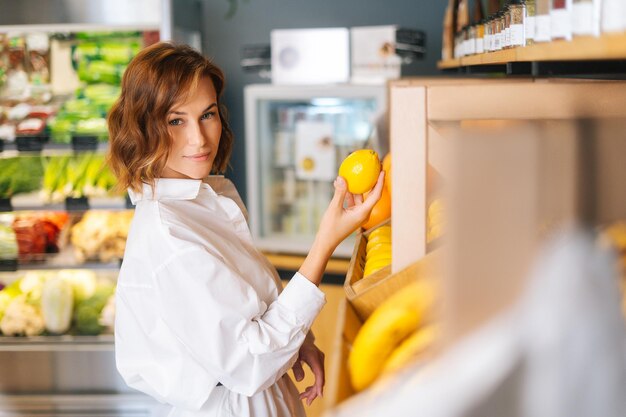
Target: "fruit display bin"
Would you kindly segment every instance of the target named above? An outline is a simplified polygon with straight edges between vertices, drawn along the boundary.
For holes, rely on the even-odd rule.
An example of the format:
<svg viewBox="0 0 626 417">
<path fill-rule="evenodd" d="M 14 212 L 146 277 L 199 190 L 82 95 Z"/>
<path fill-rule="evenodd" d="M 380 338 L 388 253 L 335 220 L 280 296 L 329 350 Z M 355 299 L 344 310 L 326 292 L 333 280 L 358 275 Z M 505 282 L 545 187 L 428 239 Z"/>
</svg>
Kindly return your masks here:
<svg viewBox="0 0 626 417">
<path fill-rule="evenodd" d="M 359 231 L 356 238 L 354 247 L 344 284 L 344 288 L 347 299 L 352 302 L 363 292 L 373 285 L 383 280 L 391 274 L 391 265 L 385 267 L 363 278 L 366 256 L 366 247 L 369 235 L 378 228 L 386 225 L 390 225 L 390 219 L 366 231 Z"/>
<path fill-rule="evenodd" d="M 335 334 L 332 359 L 328 374 L 328 385 L 325 396 L 327 409 L 330 409 L 355 394 L 355 391 L 351 384 L 348 368 L 348 358 L 352 344 L 363 322 L 359 317 L 353 306 L 347 299 L 342 299 L 339 306 L 337 325 Z"/>
<path fill-rule="evenodd" d="M 426 276 L 437 276 L 436 266 L 441 255 L 440 249 L 436 249 L 399 272 L 392 274 L 390 265 L 363 278 L 363 269 L 365 262 L 365 251 L 368 235 L 374 228 L 364 233 L 359 233 L 344 284 L 344 291 L 348 300 L 361 320 L 368 318 L 376 307 L 398 290 L 419 277 Z"/>
</svg>

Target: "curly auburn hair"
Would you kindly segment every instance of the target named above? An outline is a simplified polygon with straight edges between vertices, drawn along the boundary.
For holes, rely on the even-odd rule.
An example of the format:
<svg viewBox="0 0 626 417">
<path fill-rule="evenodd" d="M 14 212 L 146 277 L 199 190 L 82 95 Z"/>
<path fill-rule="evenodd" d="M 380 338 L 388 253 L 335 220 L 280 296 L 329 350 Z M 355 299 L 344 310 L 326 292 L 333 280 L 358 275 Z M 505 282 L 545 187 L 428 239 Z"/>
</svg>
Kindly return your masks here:
<svg viewBox="0 0 626 417">
<path fill-rule="evenodd" d="M 143 182 L 153 186 L 165 166 L 173 140 L 168 132 L 167 115 L 174 105 L 185 102 L 192 92 L 196 89 L 200 79 L 206 76 L 211 78 L 216 91 L 222 128 L 218 151 L 214 160 L 212 171 L 218 173 L 224 172 L 228 164 L 232 148 L 233 135 L 228 123 L 226 109 L 220 103 L 225 83 L 223 72 L 209 60 L 190 47 L 166 42 L 159 42 L 142 50 L 129 64 L 123 76 L 121 94 L 110 111 L 107 119 L 110 141 L 110 148 L 107 161 L 119 182 L 117 187 L 121 190 L 131 189 L 140 192 Z"/>
</svg>

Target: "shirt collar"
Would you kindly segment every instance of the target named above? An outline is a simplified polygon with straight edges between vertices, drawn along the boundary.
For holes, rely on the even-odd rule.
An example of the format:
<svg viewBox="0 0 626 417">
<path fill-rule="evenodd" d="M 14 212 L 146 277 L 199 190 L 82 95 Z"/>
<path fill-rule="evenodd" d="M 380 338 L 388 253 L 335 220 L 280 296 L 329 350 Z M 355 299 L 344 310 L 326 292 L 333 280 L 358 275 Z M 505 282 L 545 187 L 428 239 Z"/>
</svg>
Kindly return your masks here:
<svg viewBox="0 0 626 417">
<path fill-rule="evenodd" d="M 204 184 L 202 180 L 189 179 L 160 178 L 155 180 L 155 184 L 154 191 L 152 186 L 144 183 L 141 192 L 136 192 L 132 190 L 128 190 L 129 196 L 133 204 L 143 200 L 190 200 L 194 199 L 198 196 L 201 187 L 210 189 L 209 184 Z"/>
</svg>

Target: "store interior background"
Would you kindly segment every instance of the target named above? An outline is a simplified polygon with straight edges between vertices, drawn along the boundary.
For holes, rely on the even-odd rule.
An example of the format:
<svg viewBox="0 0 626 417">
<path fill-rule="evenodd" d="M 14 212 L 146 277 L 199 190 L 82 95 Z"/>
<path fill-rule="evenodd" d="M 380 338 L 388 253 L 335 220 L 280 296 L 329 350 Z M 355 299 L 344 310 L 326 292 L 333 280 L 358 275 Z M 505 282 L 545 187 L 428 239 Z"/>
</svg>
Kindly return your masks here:
<svg viewBox="0 0 626 417">
<path fill-rule="evenodd" d="M 441 55 L 441 28 L 446 2 L 426 0 L 390 0 L 386 1 L 336 0 L 255 0 L 239 1 L 237 11 L 231 19 L 226 17 L 230 4 L 227 0 L 173 0 L 174 26 L 198 28 L 202 35 L 202 51 L 224 70 L 228 82 L 223 101 L 229 111 L 231 126 L 235 135 L 235 141 L 230 169 L 226 174 L 234 183 L 246 203 L 246 178 L 243 88 L 249 84 L 270 82 L 254 74 L 248 74 L 240 67 L 241 49 L 245 44 L 270 44 L 270 33 L 272 29 L 347 27 L 393 24 L 424 31 L 427 37 L 427 51 L 424 59 L 403 67 L 403 75 L 430 75 L 438 73 L 436 65 Z"/>
</svg>

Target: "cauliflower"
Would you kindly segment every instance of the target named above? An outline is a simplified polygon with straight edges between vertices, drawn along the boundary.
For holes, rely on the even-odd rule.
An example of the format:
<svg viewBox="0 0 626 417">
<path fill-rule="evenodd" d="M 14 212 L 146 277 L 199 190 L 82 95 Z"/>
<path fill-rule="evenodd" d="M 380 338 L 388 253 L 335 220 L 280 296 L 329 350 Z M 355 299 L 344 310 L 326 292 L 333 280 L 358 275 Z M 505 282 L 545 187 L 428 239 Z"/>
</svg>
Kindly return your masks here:
<svg viewBox="0 0 626 417">
<path fill-rule="evenodd" d="M 45 327 L 43 318 L 37 308 L 32 305 L 27 303 L 25 294 L 18 296 L 8 305 L 0 322 L 0 331 L 4 334 L 10 336 L 24 335 L 29 336 L 34 336 L 42 333 Z"/>
</svg>

